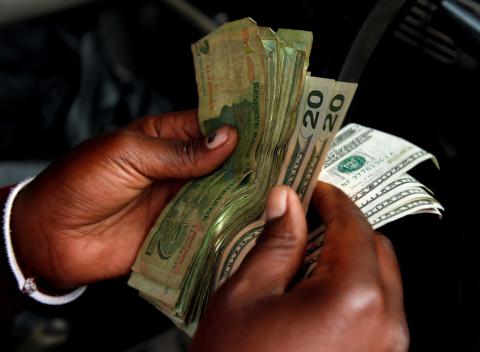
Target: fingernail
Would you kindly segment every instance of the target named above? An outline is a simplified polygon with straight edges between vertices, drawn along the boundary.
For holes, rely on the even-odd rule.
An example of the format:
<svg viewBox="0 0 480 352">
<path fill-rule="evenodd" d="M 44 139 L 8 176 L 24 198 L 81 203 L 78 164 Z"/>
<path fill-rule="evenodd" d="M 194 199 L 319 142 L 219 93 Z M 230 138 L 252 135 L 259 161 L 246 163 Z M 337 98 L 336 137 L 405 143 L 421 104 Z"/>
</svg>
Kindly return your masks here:
<svg viewBox="0 0 480 352">
<path fill-rule="evenodd" d="M 275 187 L 270 194 L 268 201 L 266 213 L 267 221 L 270 221 L 277 218 L 282 217 L 286 213 L 287 207 L 287 197 L 288 193 L 286 187 L 281 186 L 279 187 Z"/>
<path fill-rule="evenodd" d="M 228 138 L 228 131 L 227 127 L 221 127 L 207 136 L 206 140 L 206 144 L 207 148 L 211 150 L 217 148 L 223 144 Z"/>
</svg>

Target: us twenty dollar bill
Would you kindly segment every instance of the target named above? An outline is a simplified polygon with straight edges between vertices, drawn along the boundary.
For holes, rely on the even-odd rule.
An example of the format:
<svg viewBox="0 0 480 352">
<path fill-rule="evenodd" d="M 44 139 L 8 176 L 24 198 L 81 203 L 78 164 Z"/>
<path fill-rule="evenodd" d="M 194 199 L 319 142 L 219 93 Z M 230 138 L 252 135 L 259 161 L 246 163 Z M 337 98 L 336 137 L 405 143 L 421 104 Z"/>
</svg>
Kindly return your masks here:
<svg viewBox="0 0 480 352">
<path fill-rule="evenodd" d="M 240 140 L 232 156 L 214 173 L 187 183 L 159 216 L 138 254 L 129 283 L 140 291 L 141 295 L 166 315 L 181 329 L 192 335 L 211 295 L 238 267 L 262 231 L 265 223 L 265 205 L 268 194 L 275 185 L 287 184 L 297 191 L 306 210 L 322 167 L 330 182 L 351 193 L 352 198 L 378 226 L 403 214 L 430 209 L 424 204 L 433 200 L 427 189 L 405 174 L 412 166 L 433 156 L 417 147 L 359 125 L 348 125 L 333 139 L 344 119 L 357 88 L 356 84 L 314 77 L 306 71 L 312 46 L 311 32 L 280 29 L 276 32 L 268 28 L 258 27 L 254 21 L 248 18 L 226 24 L 192 45 L 199 100 L 198 122 L 205 135 L 226 124 L 236 127 Z M 306 261 L 315 259 L 322 245 L 322 228 L 310 235 Z"/>
<path fill-rule="evenodd" d="M 298 111 L 296 129 L 290 142 L 286 160 L 280 173 L 277 184 L 285 184 L 295 189 L 301 198 L 306 211 L 324 160 L 335 135 L 343 121 L 356 91 L 357 84 L 352 83 L 340 82 L 333 80 L 308 76 Z M 219 286 L 234 273 L 249 251 L 254 245 L 257 237 L 263 230 L 265 223 L 265 215 L 258 220 L 249 224 L 230 241 L 221 256 L 220 263 L 216 268 L 215 287 Z"/>
<path fill-rule="evenodd" d="M 443 207 L 434 197 L 431 190 L 411 176 L 407 172 L 422 162 L 431 159 L 438 168 L 438 163 L 433 155 L 413 144 L 401 138 L 370 128 L 355 124 L 349 124 L 338 133 L 326 157 L 327 162 L 323 165 L 319 179 L 342 189 L 356 204 L 364 214 L 374 229 L 378 228 L 388 223 L 412 214 L 429 213 L 442 216 Z M 236 271 L 247 254 L 253 247 L 258 236 L 262 231 L 262 225 L 252 225 L 233 242 L 229 246 L 222 260 L 217 281 L 221 284 Z M 318 222 L 316 229 L 308 235 L 308 242 L 304 260 L 306 277 L 314 267 L 322 248 L 325 231 L 325 227 Z"/>
</svg>

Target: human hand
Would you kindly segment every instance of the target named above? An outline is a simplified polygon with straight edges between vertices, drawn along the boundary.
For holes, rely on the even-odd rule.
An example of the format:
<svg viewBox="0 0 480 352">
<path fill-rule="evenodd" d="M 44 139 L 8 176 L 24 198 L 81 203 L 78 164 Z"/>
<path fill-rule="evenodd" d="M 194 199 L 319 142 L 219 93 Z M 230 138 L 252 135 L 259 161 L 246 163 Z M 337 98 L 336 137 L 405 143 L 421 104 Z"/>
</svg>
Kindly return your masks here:
<svg viewBox="0 0 480 352">
<path fill-rule="evenodd" d="M 90 140 L 80 145 L 50 166 L 20 193 L 15 200 L 12 218 L 12 239 L 16 255 L 25 276 L 41 278 L 52 288 L 68 290 L 80 285 L 127 274 L 146 235 L 162 209 L 188 179 L 208 174 L 220 166 L 236 147 L 237 133 L 232 127 L 223 127 L 205 139 L 201 138 L 195 110 L 143 118 L 111 134 Z"/>
<path fill-rule="evenodd" d="M 277 187 L 271 194 L 267 206 L 268 223 L 263 234 L 238 270 L 214 295 L 200 324 L 192 344 L 191 351 L 293 351 L 407 351 L 409 336 L 404 314 L 402 284 L 398 265 L 391 243 L 383 236 L 375 233 L 361 212 L 345 194 L 336 188 L 325 183 L 318 183 L 312 201 L 327 226 L 323 249 L 316 267 L 311 276 L 290 287 L 291 281 L 302 265 L 306 245 L 307 227 L 301 203 L 294 191 L 284 186 Z"/>
</svg>

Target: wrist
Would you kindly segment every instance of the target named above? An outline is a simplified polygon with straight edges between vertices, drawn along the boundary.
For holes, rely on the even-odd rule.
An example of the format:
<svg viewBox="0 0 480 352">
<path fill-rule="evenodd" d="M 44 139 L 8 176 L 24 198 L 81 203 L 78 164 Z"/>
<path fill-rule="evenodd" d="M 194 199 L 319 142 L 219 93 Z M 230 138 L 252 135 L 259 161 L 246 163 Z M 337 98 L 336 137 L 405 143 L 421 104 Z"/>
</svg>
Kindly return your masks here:
<svg viewBox="0 0 480 352">
<path fill-rule="evenodd" d="M 32 298 L 40 302 L 54 305 L 67 303 L 75 299 L 82 294 L 86 287 L 84 286 L 66 294 L 67 290 L 61 285 L 59 280 L 55 280 L 55 269 L 48 258 L 49 253 L 48 244 L 48 237 L 41 234 L 35 226 L 31 226 L 36 216 L 34 212 L 29 211 L 29 203 L 25 203 L 24 199 L 26 191 L 20 194 L 22 190 L 32 179 L 23 182 L 16 186 L 11 192 L 7 200 L 4 211 L 4 227 L 3 229 L 6 249 L 9 265 L 14 275 L 20 290 Z"/>
<path fill-rule="evenodd" d="M 36 222 L 38 215 L 35 208 L 30 206 L 31 202 L 28 201 L 28 189 L 28 185 L 17 193 L 12 206 L 10 222 L 12 245 L 18 265 L 23 274 L 27 278 L 34 278 L 37 283 L 42 286 L 61 287 L 51 277 L 53 270 L 49 270 L 49 259 L 48 241 L 43 234 L 41 229 Z M 42 206 L 36 203 L 36 207 Z"/>
</svg>

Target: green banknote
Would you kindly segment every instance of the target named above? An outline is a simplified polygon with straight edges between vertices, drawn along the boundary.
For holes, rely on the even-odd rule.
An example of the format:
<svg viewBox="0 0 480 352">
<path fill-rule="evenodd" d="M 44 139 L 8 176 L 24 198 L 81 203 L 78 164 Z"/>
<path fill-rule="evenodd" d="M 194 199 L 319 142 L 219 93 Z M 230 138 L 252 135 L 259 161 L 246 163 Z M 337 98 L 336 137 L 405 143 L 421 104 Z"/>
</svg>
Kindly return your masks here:
<svg viewBox="0 0 480 352">
<path fill-rule="evenodd" d="M 263 229 L 265 222 L 264 208 L 268 194 L 275 185 L 286 184 L 297 190 L 306 208 L 328 149 L 347 112 L 357 84 L 313 77 L 307 71 L 313 38 L 311 32 L 281 28 L 276 32 L 269 28 L 257 26 L 253 19 L 247 18 L 225 24 L 191 46 L 199 99 L 198 120 L 202 134 L 207 135 L 223 125 L 231 125 L 238 130 L 239 142 L 233 154 L 219 169 L 207 176 L 190 181 L 163 210 L 139 251 L 129 283 L 140 291 L 142 296 L 170 318 L 175 324 L 189 333 L 193 333 L 212 294 L 236 269 Z"/>
</svg>

